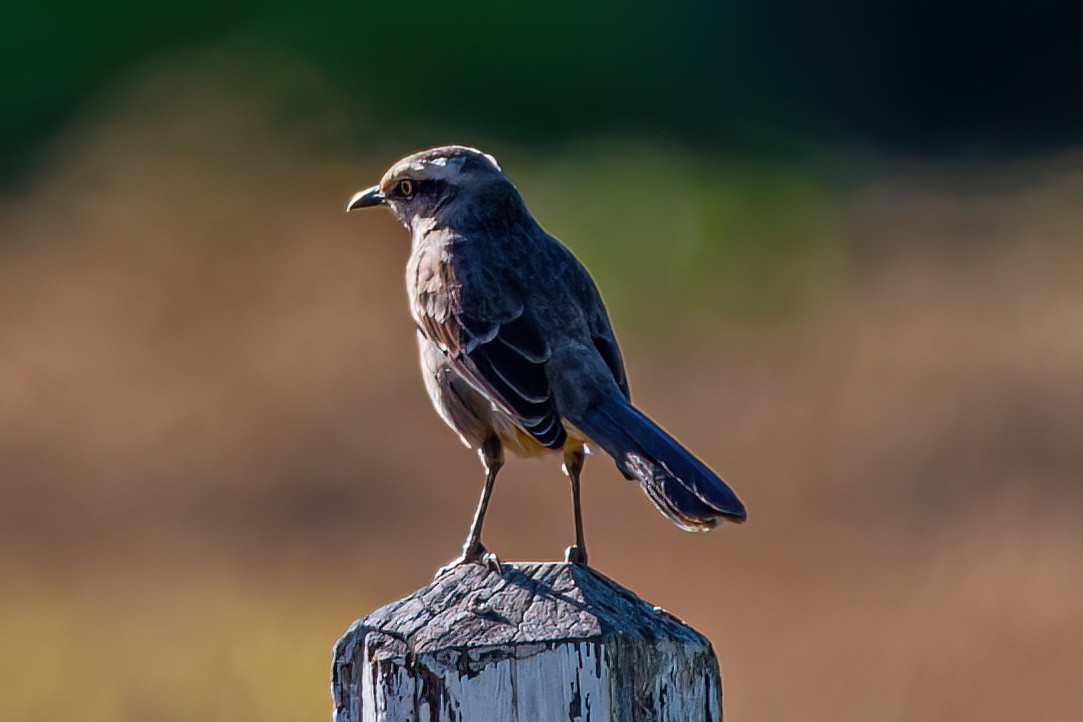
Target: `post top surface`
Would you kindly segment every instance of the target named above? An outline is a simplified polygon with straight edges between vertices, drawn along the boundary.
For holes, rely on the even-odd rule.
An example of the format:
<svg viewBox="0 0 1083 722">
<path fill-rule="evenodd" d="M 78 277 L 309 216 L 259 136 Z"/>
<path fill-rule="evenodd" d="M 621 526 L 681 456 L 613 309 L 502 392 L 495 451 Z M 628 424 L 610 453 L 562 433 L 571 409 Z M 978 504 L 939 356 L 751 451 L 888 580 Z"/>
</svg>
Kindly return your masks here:
<svg viewBox="0 0 1083 722">
<path fill-rule="evenodd" d="M 404 598 L 380 608 L 354 623 L 338 644 L 353 645 L 373 633 L 385 638 L 388 654 L 421 654 L 452 648 L 474 648 L 622 637 L 629 640 L 666 640 L 709 648 L 707 639 L 669 613 L 642 600 L 633 593 L 595 570 L 572 563 L 503 563 L 501 575 L 480 564 L 465 564 L 451 569 L 432 582 Z"/>
</svg>

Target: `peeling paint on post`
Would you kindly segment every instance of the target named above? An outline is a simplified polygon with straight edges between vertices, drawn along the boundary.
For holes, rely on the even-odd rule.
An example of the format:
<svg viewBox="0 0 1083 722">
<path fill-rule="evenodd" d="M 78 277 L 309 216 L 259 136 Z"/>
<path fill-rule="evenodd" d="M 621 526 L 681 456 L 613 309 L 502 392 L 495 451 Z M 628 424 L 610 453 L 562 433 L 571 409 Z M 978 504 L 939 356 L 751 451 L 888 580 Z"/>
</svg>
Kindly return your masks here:
<svg viewBox="0 0 1083 722">
<path fill-rule="evenodd" d="M 334 722 L 536 722 L 550 720 L 605 722 L 714 722 L 722 719 L 720 671 L 710 642 L 701 634 L 592 569 L 564 563 L 504 564 L 501 575 L 473 563 L 454 568 L 426 587 L 355 622 L 335 645 L 332 675 Z"/>
</svg>

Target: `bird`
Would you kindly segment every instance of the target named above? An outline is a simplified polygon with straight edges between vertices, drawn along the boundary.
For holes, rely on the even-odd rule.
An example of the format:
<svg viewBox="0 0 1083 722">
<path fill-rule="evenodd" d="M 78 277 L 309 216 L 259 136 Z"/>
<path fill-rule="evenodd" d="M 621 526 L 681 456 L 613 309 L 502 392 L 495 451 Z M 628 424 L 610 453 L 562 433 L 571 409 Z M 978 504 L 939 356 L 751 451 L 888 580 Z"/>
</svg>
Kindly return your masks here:
<svg viewBox="0 0 1083 722">
<path fill-rule="evenodd" d="M 410 154 L 394 163 L 377 184 L 351 196 L 345 210 L 386 206 L 411 235 L 411 250 L 406 269 L 406 285 L 425 387 L 437 413 L 467 447 L 477 450 L 486 478 L 461 555 L 445 568 L 476 562 L 499 570 L 499 560 L 481 541 L 482 527 L 497 475 L 504 464 L 504 450 L 523 457 L 561 454 L 563 472 L 570 479 L 575 535 L 574 543 L 565 550 L 565 562 L 588 565 L 580 500 L 580 477 L 588 450 L 599 448 L 612 457 L 624 478 L 637 482 L 652 504 L 680 530 L 703 533 L 721 522 L 744 522 L 748 514 L 738 496 L 718 475 L 632 403 L 623 358 L 601 295 L 588 271 L 565 245 L 542 228 L 494 157 L 470 146 L 448 145 Z"/>
</svg>

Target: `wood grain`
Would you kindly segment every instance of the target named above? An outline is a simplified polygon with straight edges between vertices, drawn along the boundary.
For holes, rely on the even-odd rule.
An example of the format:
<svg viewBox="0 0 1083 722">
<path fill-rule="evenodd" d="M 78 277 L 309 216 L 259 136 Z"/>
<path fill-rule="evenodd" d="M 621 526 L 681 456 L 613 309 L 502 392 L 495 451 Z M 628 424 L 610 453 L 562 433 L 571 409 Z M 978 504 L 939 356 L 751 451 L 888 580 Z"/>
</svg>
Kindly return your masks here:
<svg viewBox="0 0 1083 722">
<path fill-rule="evenodd" d="M 645 720 L 692 722 L 721 720 L 721 681 L 711 642 L 675 617 L 591 569 L 567 563 L 503 564 L 501 575 L 481 565 L 467 564 L 452 569 L 422 589 L 355 622 L 335 645 L 332 677 L 335 722 L 415 721 L 420 722 L 585 720 L 626 722 Z"/>
</svg>

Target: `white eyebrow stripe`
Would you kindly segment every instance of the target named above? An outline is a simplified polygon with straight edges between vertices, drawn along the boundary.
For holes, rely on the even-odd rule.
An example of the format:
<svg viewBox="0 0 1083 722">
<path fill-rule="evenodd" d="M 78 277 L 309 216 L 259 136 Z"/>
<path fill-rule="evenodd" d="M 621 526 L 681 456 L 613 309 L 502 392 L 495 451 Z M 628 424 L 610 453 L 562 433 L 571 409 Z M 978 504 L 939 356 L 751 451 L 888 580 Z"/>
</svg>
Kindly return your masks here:
<svg viewBox="0 0 1083 722">
<path fill-rule="evenodd" d="M 384 181 L 406 174 L 422 179 L 453 181 L 468 158 L 485 159 L 498 173 L 503 171 L 494 157 L 479 150 L 466 147 L 455 146 L 448 149 L 453 155 L 437 155 L 426 158 L 418 156 L 428 152 L 425 151 L 402 160 L 385 174 Z"/>
</svg>

